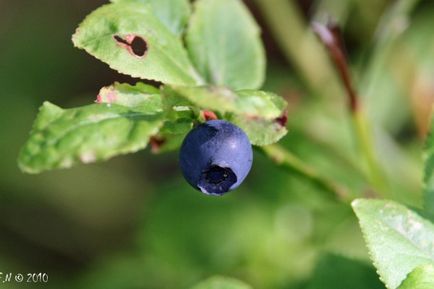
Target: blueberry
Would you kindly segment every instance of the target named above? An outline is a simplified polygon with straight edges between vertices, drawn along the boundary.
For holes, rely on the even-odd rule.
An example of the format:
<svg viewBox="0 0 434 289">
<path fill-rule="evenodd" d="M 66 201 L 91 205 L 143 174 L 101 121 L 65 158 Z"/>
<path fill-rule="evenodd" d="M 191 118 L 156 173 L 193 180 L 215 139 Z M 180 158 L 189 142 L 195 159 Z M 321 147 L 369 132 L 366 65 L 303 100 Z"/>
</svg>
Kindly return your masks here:
<svg viewBox="0 0 434 289">
<path fill-rule="evenodd" d="M 186 180 L 195 188 L 206 194 L 213 195 L 222 195 L 229 191 L 238 187 L 243 181 L 251 169 L 253 157 L 252 148 L 249 140 L 247 136 L 240 128 L 229 122 L 221 120 L 212 120 L 204 123 L 191 130 L 185 138 L 181 147 L 180 154 L 180 166 Z"/>
</svg>

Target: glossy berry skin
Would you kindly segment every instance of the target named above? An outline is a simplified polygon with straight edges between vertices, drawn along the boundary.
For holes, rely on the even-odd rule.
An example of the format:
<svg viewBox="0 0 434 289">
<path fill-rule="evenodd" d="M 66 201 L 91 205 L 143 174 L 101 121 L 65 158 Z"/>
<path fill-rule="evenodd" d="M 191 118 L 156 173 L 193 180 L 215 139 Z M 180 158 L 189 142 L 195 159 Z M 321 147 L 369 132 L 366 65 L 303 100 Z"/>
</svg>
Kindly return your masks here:
<svg viewBox="0 0 434 289">
<path fill-rule="evenodd" d="M 253 157 L 252 148 L 249 140 L 247 136 L 240 128 L 229 122 L 221 120 L 211 120 L 199 125 L 188 133 L 183 142 L 180 152 L 180 166 L 186 180 L 195 188 L 206 194 L 213 195 L 222 195 L 229 191 L 238 187 L 244 180 L 251 169 Z"/>
</svg>

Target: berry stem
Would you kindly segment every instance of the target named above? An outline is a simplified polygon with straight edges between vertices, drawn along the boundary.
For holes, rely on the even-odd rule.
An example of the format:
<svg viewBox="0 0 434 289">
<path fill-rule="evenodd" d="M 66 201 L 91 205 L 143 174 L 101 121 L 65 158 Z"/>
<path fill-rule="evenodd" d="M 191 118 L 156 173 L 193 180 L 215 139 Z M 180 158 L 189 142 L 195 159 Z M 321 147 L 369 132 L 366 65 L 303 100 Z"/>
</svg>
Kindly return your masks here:
<svg viewBox="0 0 434 289">
<path fill-rule="evenodd" d="M 266 146 L 256 148 L 256 149 L 280 167 L 288 171 L 292 174 L 295 174 L 308 180 L 327 195 L 327 197 L 337 200 L 344 203 L 349 204 L 353 199 L 349 190 L 340 184 L 337 183 L 333 180 L 321 174 L 314 168 L 307 165 L 294 154 L 277 144 Z"/>
</svg>

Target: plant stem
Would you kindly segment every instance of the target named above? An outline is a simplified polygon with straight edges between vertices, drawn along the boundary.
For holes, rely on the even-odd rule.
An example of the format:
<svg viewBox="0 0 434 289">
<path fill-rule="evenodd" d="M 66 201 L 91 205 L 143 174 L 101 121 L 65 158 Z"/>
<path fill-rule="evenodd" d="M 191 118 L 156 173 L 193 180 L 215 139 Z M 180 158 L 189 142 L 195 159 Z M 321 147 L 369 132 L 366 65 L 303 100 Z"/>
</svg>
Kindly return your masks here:
<svg viewBox="0 0 434 289">
<path fill-rule="evenodd" d="M 349 204 L 353 199 L 348 189 L 325 176 L 320 174 L 318 171 L 306 164 L 295 155 L 277 144 L 267 146 L 259 147 L 256 149 L 280 167 L 290 172 L 308 180 L 327 195 L 327 197 Z"/>
<path fill-rule="evenodd" d="M 348 109 L 350 113 L 358 145 L 365 162 L 368 177 L 370 183 L 378 194 L 385 197 L 388 190 L 386 180 L 381 166 L 377 158 L 371 128 L 367 119 L 359 96 L 353 84 L 350 69 L 344 51 L 341 32 L 339 26 L 332 23 L 325 25 L 318 23 L 313 23 L 313 28 L 327 49 L 331 59 L 335 65 L 338 74 L 345 89 L 348 101 Z"/>
<path fill-rule="evenodd" d="M 335 85 L 340 86 L 339 79 L 345 91 L 348 101 L 348 106 L 354 128 L 355 137 L 362 157 L 362 161 L 366 164 L 364 168 L 369 183 L 378 194 L 384 197 L 388 189 L 387 182 L 382 168 L 377 159 L 371 128 L 366 116 L 358 94 L 351 81 L 351 75 L 343 48 L 338 30 L 319 25 L 314 25 L 314 29 L 327 49 L 328 55 L 307 25 L 306 25 L 293 1 L 281 0 L 255 0 L 263 13 L 267 22 L 277 41 L 288 59 L 294 62 L 305 78 L 311 89 L 316 92 L 321 91 L 324 95 L 324 86 L 326 82 L 328 87 L 333 87 L 325 97 L 333 100 L 332 94 L 341 94 L 341 89 L 336 90 Z M 284 158 L 285 166 L 292 166 L 294 171 L 307 177 L 313 168 L 307 168 L 299 159 L 293 160 L 294 156 L 290 154 Z M 322 188 L 328 188 L 328 192 L 336 192 L 333 185 L 319 177 Z M 315 171 L 313 175 L 314 179 L 319 176 Z M 334 71 L 329 59 L 335 66 L 336 70 Z M 409 2 L 418 0 L 405 0 Z M 274 153 L 274 147 L 270 150 Z"/>
<path fill-rule="evenodd" d="M 367 169 L 368 177 L 371 184 L 374 188 L 376 193 L 382 197 L 386 198 L 388 194 L 388 186 L 381 166 L 378 161 L 375 151 L 372 136 L 372 132 L 363 109 L 359 106 L 356 110 L 352 112 L 352 117 L 353 125 L 355 129 L 355 133 L 360 150 L 364 157 Z"/>
</svg>

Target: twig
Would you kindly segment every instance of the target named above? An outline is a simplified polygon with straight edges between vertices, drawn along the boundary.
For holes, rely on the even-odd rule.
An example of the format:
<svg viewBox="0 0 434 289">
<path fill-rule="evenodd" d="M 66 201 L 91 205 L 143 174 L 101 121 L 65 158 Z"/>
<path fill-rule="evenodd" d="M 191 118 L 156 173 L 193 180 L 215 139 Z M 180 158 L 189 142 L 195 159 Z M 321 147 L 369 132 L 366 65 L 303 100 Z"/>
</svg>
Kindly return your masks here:
<svg viewBox="0 0 434 289">
<path fill-rule="evenodd" d="M 296 156 L 282 147 L 276 144 L 262 147 L 257 147 L 256 149 L 271 160 L 280 167 L 309 181 L 327 195 L 327 197 L 349 204 L 353 198 L 350 194 L 348 189 L 332 180 L 322 175 L 316 170 L 305 163 Z"/>
</svg>

